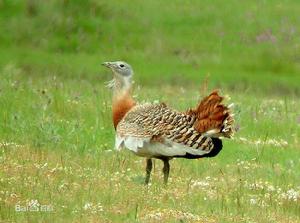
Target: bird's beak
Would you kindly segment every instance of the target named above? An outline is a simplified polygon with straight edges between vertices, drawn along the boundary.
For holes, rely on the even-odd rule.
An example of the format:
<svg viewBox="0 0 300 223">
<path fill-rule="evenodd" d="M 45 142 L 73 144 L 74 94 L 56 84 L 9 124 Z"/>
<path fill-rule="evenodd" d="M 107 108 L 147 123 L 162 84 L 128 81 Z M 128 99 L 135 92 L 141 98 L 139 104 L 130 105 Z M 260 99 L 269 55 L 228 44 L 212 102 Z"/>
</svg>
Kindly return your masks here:
<svg viewBox="0 0 300 223">
<path fill-rule="evenodd" d="M 111 68 L 112 67 L 112 63 L 110 62 L 103 62 L 102 65 L 108 68 Z"/>
</svg>

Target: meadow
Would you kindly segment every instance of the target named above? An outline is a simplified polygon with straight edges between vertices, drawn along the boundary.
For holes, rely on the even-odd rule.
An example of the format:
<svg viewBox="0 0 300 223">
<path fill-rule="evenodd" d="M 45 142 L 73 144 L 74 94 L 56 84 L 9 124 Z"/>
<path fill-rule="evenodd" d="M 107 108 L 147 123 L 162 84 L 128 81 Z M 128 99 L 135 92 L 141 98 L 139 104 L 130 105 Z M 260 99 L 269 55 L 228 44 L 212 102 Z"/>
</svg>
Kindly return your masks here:
<svg viewBox="0 0 300 223">
<path fill-rule="evenodd" d="M 157 1 L 78 1 L 0 0 L 0 222 L 235 222 L 300 222 L 300 54 L 300 16 L 300 5 L 296 0 L 278 1 L 178 1 L 167 2 Z M 171 161 L 171 172 L 168 186 L 163 185 L 161 161 L 155 161 L 153 176 L 148 187 L 143 186 L 145 161 L 127 151 L 114 151 L 114 130 L 111 120 L 111 92 L 104 84 L 112 78 L 110 72 L 99 64 L 104 61 L 124 60 L 131 64 L 135 72 L 134 97 L 139 102 L 159 100 L 181 111 L 195 106 L 200 99 L 214 89 L 220 88 L 228 103 L 235 102 L 236 134 L 232 140 L 224 140 L 224 148 L 216 158 L 195 160 L 175 159 Z"/>
</svg>

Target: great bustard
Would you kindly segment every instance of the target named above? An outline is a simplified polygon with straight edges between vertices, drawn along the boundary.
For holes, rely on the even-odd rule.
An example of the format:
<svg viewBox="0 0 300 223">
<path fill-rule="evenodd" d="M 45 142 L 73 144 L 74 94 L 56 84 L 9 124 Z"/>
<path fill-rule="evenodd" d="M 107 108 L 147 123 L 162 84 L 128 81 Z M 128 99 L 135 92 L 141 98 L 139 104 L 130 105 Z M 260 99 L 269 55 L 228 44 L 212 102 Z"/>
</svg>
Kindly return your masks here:
<svg viewBox="0 0 300 223">
<path fill-rule="evenodd" d="M 212 157 L 217 155 L 222 148 L 222 142 L 220 137 L 225 137 L 230 138 L 233 134 L 233 124 L 234 120 L 229 107 L 222 104 L 223 98 L 215 91 L 205 98 L 197 105 L 195 109 L 190 109 L 184 112 L 180 112 L 173 109 L 162 103 L 151 103 L 139 104 L 135 102 L 131 96 L 131 90 L 133 71 L 130 65 L 121 61 L 115 62 L 104 62 L 103 65 L 111 69 L 113 74 L 113 79 L 109 84 L 113 91 L 113 101 L 112 105 L 113 121 L 116 132 L 115 147 L 118 151 L 125 147 L 139 156 L 146 157 L 146 173 L 145 184 L 149 183 L 152 166 L 152 158 L 156 158 L 162 160 L 164 164 L 163 170 L 164 176 L 164 182 L 167 183 L 170 169 L 169 160 L 175 157 L 180 158 L 195 159 L 205 157 Z"/>
</svg>

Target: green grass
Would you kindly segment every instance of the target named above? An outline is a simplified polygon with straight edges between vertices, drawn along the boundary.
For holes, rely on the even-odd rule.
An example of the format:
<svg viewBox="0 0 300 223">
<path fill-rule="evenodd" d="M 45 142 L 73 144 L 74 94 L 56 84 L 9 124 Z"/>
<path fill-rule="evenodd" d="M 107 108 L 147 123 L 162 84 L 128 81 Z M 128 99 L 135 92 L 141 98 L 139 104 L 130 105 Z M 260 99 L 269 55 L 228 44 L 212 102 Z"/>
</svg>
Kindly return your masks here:
<svg viewBox="0 0 300 223">
<path fill-rule="evenodd" d="M 0 208 L 0 222 L 223 222 L 299 222 L 300 204 L 300 101 L 300 80 L 299 45 L 300 5 L 295 1 L 213 1 L 174 1 L 170 2 L 150 1 L 59 1 L 12 1 L 0 0 Z M 216 158 L 195 160 L 175 159 L 171 161 L 170 184 L 166 187 L 162 184 L 161 161 L 156 161 L 151 184 L 148 188 L 142 185 L 144 174 L 144 160 L 126 151 L 114 152 L 114 131 L 111 119 L 111 92 L 103 86 L 112 75 L 99 64 L 104 61 L 120 59 L 128 61 L 135 71 L 134 97 L 139 101 L 160 100 L 181 111 L 194 106 L 200 98 L 215 88 L 221 88 L 224 95 L 229 95 L 234 103 L 237 123 L 239 130 L 233 140 L 224 140 L 224 148 Z M 27 206 L 33 199 L 51 210 L 35 212 L 16 212 L 16 205 Z M 206 78 L 208 82 L 208 89 L 204 90 Z"/>
<path fill-rule="evenodd" d="M 142 183 L 144 172 L 144 163 L 141 159 L 126 151 L 120 153 L 112 151 L 114 136 L 110 111 L 110 92 L 100 83 L 92 84 L 82 80 L 62 80 L 50 76 L 44 79 L 22 79 L 23 73 L 15 67 L 9 65 L 1 74 L 5 77 L 1 84 L 1 129 L 1 198 L 1 219 L 16 221 L 101 221 L 126 222 L 139 221 L 154 221 L 161 218 L 167 221 L 183 220 L 184 221 L 201 219 L 210 222 L 254 221 L 263 222 L 282 222 L 299 220 L 299 188 L 300 176 L 297 170 L 300 168 L 300 132 L 298 123 L 300 104 L 294 97 L 282 98 L 264 98 L 260 96 L 255 97 L 244 94 L 237 95 L 231 94 L 232 101 L 236 102 L 236 119 L 241 127 L 234 140 L 225 142 L 223 151 L 216 158 L 197 160 L 173 160 L 171 166 L 171 178 L 168 188 L 163 187 L 160 161 L 156 161 L 152 185 L 147 189 Z M 174 93 L 174 86 L 163 89 L 144 87 L 135 91 L 138 101 L 160 99 L 180 110 L 189 107 L 197 102 L 198 94 L 196 89 L 183 89 Z M 15 205 L 27 205 L 30 200 L 37 200 L 42 204 L 49 204 L 53 206 L 53 212 L 15 212 Z M 296 200 L 286 194 L 289 190 L 296 193 Z"/>
</svg>

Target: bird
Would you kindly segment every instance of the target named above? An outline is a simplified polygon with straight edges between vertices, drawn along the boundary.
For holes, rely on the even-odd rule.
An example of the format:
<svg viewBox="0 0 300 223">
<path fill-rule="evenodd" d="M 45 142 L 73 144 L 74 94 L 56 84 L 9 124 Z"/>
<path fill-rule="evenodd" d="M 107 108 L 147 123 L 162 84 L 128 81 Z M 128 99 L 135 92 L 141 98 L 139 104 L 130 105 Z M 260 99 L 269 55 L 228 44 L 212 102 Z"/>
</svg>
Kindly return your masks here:
<svg viewBox="0 0 300 223">
<path fill-rule="evenodd" d="M 222 149 L 222 138 L 231 138 L 234 134 L 234 115 L 231 108 L 233 104 L 227 105 L 223 104 L 223 97 L 219 95 L 218 89 L 213 91 L 199 102 L 195 108 L 190 108 L 182 112 L 175 109 L 171 108 L 164 103 L 152 102 L 154 103 L 139 103 L 134 100 L 132 96 L 133 70 L 129 64 L 123 61 L 114 61 L 101 63 L 112 71 L 113 78 L 108 85 L 112 90 L 112 117 L 115 130 L 115 149 L 120 150 L 125 148 L 131 151 L 138 156 L 146 158 L 146 168 L 145 185 L 149 184 L 153 163 L 152 159 L 160 159 L 163 163 L 164 184 L 168 183 L 170 168 L 169 160 L 176 158 L 197 159 L 207 157 L 215 157 Z"/>
</svg>

